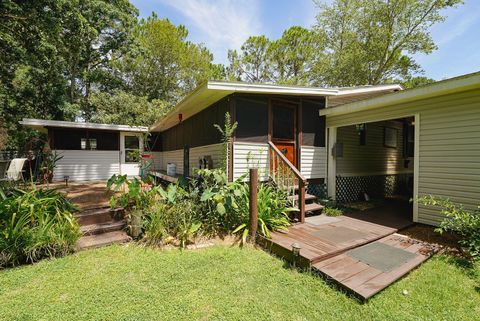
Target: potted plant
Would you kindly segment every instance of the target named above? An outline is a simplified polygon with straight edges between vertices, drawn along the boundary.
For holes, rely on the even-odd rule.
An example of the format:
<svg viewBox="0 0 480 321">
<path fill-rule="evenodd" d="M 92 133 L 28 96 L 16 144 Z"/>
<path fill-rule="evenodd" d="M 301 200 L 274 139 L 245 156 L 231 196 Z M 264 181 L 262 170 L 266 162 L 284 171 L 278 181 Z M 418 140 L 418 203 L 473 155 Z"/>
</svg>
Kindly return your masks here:
<svg viewBox="0 0 480 321">
<path fill-rule="evenodd" d="M 43 153 L 42 162 L 40 168 L 40 172 L 42 176 L 42 179 L 44 183 L 51 183 L 53 179 L 54 169 L 56 168 L 57 162 L 63 158 L 63 156 L 58 155 L 56 151 L 52 151 L 49 147 L 45 147 Z"/>
</svg>

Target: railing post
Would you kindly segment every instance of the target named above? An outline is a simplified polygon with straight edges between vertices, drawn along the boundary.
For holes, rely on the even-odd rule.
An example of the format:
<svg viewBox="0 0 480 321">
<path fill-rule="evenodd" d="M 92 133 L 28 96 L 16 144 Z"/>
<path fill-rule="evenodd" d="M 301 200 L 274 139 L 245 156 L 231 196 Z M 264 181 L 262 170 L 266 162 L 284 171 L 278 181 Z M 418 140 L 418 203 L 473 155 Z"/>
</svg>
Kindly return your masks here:
<svg viewBox="0 0 480 321">
<path fill-rule="evenodd" d="M 305 221 L 305 183 L 303 180 L 299 179 L 299 196 L 298 194 L 299 208 L 300 212 L 299 213 L 299 219 L 300 223 L 304 223 Z"/>
<path fill-rule="evenodd" d="M 249 228 L 250 238 L 251 242 L 255 242 L 257 232 L 258 220 L 257 196 L 258 168 L 251 168 L 250 171 L 250 183 L 249 181 L 250 189 L 249 209 L 250 219 L 250 230 Z"/>
</svg>

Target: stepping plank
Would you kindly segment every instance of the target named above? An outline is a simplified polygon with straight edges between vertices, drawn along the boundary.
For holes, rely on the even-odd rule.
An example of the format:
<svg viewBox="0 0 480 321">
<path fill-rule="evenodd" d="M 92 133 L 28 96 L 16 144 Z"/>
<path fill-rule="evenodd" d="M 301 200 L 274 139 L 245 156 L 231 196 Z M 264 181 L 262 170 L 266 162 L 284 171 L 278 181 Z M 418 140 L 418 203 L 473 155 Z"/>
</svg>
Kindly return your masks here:
<svg viewBox="0 0 480 321">
<path fill-rule="evenodd" d="M 385 244 L 406 252 L 416 254 L 403 263 L 399 263 L 388 272 L 384 272 L 369 265 L 357 257 L 355 258 L 349 257 L 348 253 L 344 253 L 314 264 L 312 266 L 323 274 L 331 278 L 345 288 L 353 292 L 363 299 L 367 299 L 384 289 L 402 277 L 428 259 L 433 254 L 434 250 L 427 252 L 432 248 L 429 244 L 397 235 L 389 235 L 376 242 Z M 410 244 L 407 248 L 404 244 Z M 421 253 L 429 253 L 427 256 Z M 363 248 L 359 246 L 357 249 Z"/>
</svg>

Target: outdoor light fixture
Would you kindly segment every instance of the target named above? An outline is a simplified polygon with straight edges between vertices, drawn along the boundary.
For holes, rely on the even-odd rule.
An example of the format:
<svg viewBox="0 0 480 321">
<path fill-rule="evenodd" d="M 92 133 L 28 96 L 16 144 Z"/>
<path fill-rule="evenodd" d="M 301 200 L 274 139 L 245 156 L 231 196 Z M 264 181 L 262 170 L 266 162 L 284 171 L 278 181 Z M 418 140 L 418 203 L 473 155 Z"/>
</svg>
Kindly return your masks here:
<svg viewBox="0 0 480 321">
<path fill-rule="evenodd" d="M 184 115 L 180 113 L 179 112 L 178 117 L 179 122 L 182 122 L 183 116 Z"/>
<path fill-rule="evenodd" d="M 290 246 L 292 246 L 292 252 L 295 257 L 298 257 L 300 254 L 301 247 L 298 243 L 294 243 Z"/>
</svg>

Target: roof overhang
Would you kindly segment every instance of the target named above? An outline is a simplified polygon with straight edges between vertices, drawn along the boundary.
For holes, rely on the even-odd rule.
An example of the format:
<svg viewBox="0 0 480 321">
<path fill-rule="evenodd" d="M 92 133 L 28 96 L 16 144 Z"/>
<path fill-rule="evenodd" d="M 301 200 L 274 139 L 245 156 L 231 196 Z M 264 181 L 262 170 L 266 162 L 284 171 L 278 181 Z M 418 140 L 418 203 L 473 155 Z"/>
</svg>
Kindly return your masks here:
<svg viewBox="0 0 480 321">
<path fill-rule="evenodd" d="M 103 124 L 83 122 L 77 122 L 61 121 L 51 120 L 33 119 L 25 118 L 19 122 L 22 125 L 38 130 L 42 132 L 47 132 L 48 127 L 57 127 L 64 128 L 83 129 L 106 130 L 111 131 L 134 132 L 148 132 L 148 128 L 139 126 L 118 125 L 114 124 Z"/>
<path fill-rule="evenodd" d="M 335 107 L 323 109 L 319 111 L 320 116 L 334 116 L 375 109 L 403 103 L 411 102 L 438 96 L 480 88 L 480 72 L 474 73 L 444 80 L 425 86 L 388 94 L 378 97 L 359 101 Z"/>
<path fill-rule="evenodd" d="M 227 96 L 235 93 L 256 94 L 280 95 L 313 97 L 350 96 L 382 91 L 387 92 L 400 90 L 404 89 L 399 85 L 395 84 L 374 86 L 366 86 L 347 88 L 326 88 L 276 85 L 266 84 L 255 84 L 236 82 L 208 81 L 199 86 L 188 95 L 170 111 L 167 115 L 150 127 L 150 131 L 163 131 L 178 124 L 178 115 L 182 113 L 182 119 L 185 120 L 216 102 Z"/>
</svg>

